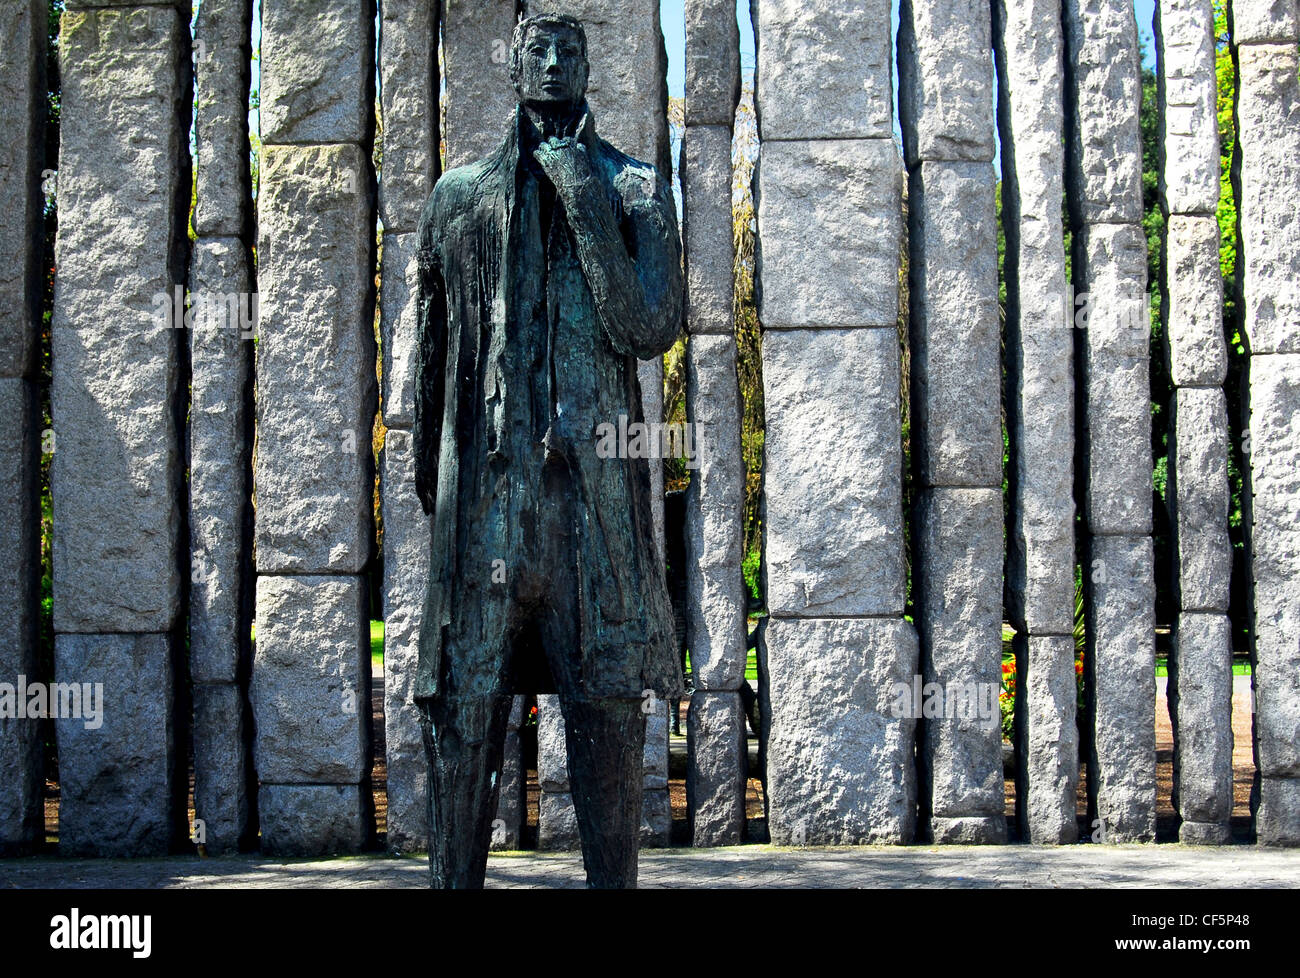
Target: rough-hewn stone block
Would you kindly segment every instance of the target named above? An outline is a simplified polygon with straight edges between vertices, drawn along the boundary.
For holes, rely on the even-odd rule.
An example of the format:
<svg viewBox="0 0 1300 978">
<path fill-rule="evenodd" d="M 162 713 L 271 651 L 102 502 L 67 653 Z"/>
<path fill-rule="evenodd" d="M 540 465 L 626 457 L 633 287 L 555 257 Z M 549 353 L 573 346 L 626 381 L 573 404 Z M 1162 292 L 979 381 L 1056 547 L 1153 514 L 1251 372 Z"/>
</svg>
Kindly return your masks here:
<svg viewBox="0 0 1300 978">
<path fill-rule="evenodd" d="M 260 136 L 264 145 L 294 143 L 364 143 L 373 133 L 375 0 L 264 0 L 262 11 Z"/>
<path fill-rule="evenodd" d="M 990 5 L 979 0 L 901 0 L 898 43 L 900 99 L 899 108 L 907 166 L 914 167 L 923 160 L 991 162 L 994 158 L 993 81 Z M 809 99 L 808 105 L 818 105 L 818 99 Z"/>
<path fill-rule="evenodd" d="M 1165 259 L 1167 272 L 1166 323 L 1172 383 L 1181 386 L 1220 386 L 1227 376 L 1227 355 L 1222 319 L 1224 285 L 1219 260 L 1220 230 L 1216 217 L 1171 215 L 1167 225 Z"/>
<path fill-rule="evenodd" d="M 669 846 L 671 834 L 671 808 L 668 790 L 664 789 L 645 789 L 642 798 L 642 815 L 639 834 L 639 845 L 644 848 L 665 848 Z"/>
<path fill-rule="evenodd" d="M 1256 751 L 1260 774 L 1266 779 L 1300 779 L 1300 650 L 1295 639 L 1300 633 L 1300 477 L 1300 355 L 1252 356 L 1250 367 L 1250 449 L 1252 506 L 1251 559 L 1254 590 L 1255 625 Z"/>
<path fill-rule="evenodd" d="M 1300 779 L 1262 777 L 1259 781 L 1259 802 L 1255 812 L 1257 838 L 1260 845 L 1293 847 L 1300 846 Z"/>
<path fill-rule="evenodd" d="M 182 467 L 178 431 L 179 346 L 184 334 L 160 321 L 159 310 L 173 299 L 173 284 L 184 281 L 185 217 L 177 212 L 178 199 L 187 195 L 188 66 L 183 59 L 185 26 L 175 8 L 153 7 L 130 10 L 66 11 L 61 21 L 62 99 L 57 263 L 59 271 L 52 330 L 54 368 L 51 395 L 57 449 L 53 460 L 55 629 L 60 632 L 165 632 L 180 614 Z"/>
<path fill-rule="evenodd" d="M 735 342 L 730 336 L 696 335 L 687 344 L 686 414 L 696 426 L 698 463 L 687 491 L 686 510 L 687 645 L 691 652 L 692 671 L 697 689 L 737 689 L 742 680 L 745 660 L 747 595 L 742 574 L 744 467 L 740 441 L 741 409 L 735 362 Z"/>
<path fill-rule="evenodd" d="M 259 791 L 259 813 L 261 833 L 261 849 L 264 854 L 280 856 L 319 856 L 357 852 L 364 844 L 367 832 L 362 787 L 357 785 L 263 784 Z"/>
<path fill-rule="evenodd" d="M 1133 534 L 1151 532 L 1152 472 L 1150 437 L 1150 402 L 1148 357 L 1122 357 L 1091 344 L 1086 356 L 1085 409 L 1083 420 L 1081 462 L 1086 482 L 1084 510 L 1091 532 Z"/>
<path fill-rule="evenodd" d="M 558 696 L 550 693 L 537 696 L 538 716 L 538 781 L 542 792 L 563 793 L 569 790 L 564 724 Z"/>
<path fill-rule="evenodd" d="M 1064 0 L 1063 19 L 1067 62 L 1074 84 L 1066 94 L 1067 103 L 1072 104 L 1068 177 L 1071 190 L 1070 206 L 1077 223 L 1113 222 L 1140 223 L 1142 216 L 1142 159 L 1139 114 L 1141 101 L 1140 56 L 1136 21 L 1132 3 L 1127 0 Z"/>
<path fill-rule="evenodd" d="M 516 18 L 516 0 L 443 0 L 443 23 L 444 75 L 446 79 L 446 117 L 445 121 L 446 161 L 448 168 L 460 166 L 485 156 L 499 144 L 505 135 L 507 124 L 517 104 L 517 98 L 509 79 L 509 55 Z"/>
<path fill-rule="evenodd" d="M 1150 343 L 1150 314 L 1147 293 L 1147 242 L 1141 226 L 1124 224 L 1088 224 L 1075 231 L 1074 264 L 1076 282 L 1081 283 L 1075 299 L 1075 325 L 1086 331 L 1089 344 L 1109 355 L 1139 357 L 1148 355 Z"/>
<path fill-rule="evenodd" d="M 887 0 L 844 0 L 834 3 L 807 3 L 796 0 L 751 0 L 751 14 L 756 40 L 758 66 L 756 100 L 761 136 L 765 141 L 834 138 L 888 138 L 892 136 L 892 39 L 890 35 L 890 9 Z"/>
<path fill-rule="evenodd" d="M 1183 612 L 1179 617 L 1169 664 L 1169 707 L 1175 735 L 1173 802 L 1185 823 L 1216 823 L 1226 828 L 1233 809 L 1232 650 L 1230 621 L 1226 614 L 1199 614 Z M 1191 827 L 1188 834 L 1204 841 L 1205 831 Z"/>
<path fill-rule="evenodd" d="M 732 212 L 732 132 L 730 126 L 694 126 L 687 128 L 683 137 L 681 167 L 686 288 L 686 325 L 691 334 L 708 333 L 732 334 L 734 329 L 733 303 L 734 283 L 734 232 Z"/>
<path fill-rule="evenodd" d="M 539 835 L 538 848 L 544 851 L 570 851 L 580 848 L 580 838 L 576 813 L 570 792 L 552 792 L 544 790 L 540 793 L 539 808 Z"/>
<path fill-rule="evenodd" d="M 414 454 L 410 432 L 389 428 L 385 439 L 381 485 L 384 531 L 384 658 L 385 744 L 388 789 L 387 844 L 391 851 L 421 851 L 428 846 L 428 766 L 420 726 L 419 711 L 411 699 L 418 660 L 418 647 L 430 556 L 431 527 L 414 490 Z"/>
<path fill-rule="evenodd" d="M 370 700 L 370 664 L 366 590 L 360 577 L 340 576 L 262 576 L 257 581 L 256 644 L 251 681 L 251 697 L 257 733 L 255 752 L 257 774 L 264 784 L 359 784 L 369 773 L 368 715 Z"/>
<path fill-rule="evenodd" d="M 910 197 L 912 381 L 914 452 L 923 486 L 995 486 L 1002 482 L 1001 379 L 994 173 L 989 163 L 925 163 L 912 172 Z"/>
<path fill-rule="evenodd" d="M 746 720 L 739 693 L 698 691 L 691 697 L 688 715 L 688 741 L 687 800 L 693 846 L 739 845 L 745 828 L 745 796 L 747 765 Z"/>
<path fill-rule="evenodd" d="M 737 690 L 743 680 L 746 658 L 748 594 L 740 565 L 721 567 L 700 566 L 693 558 L 687 566 L 687 647 L 690 651 L 692 676 L 696 688 L 702 690 Z"/>
<path fill-rule="evenodd" d="M 669 703 L 665 700 L 644 700 L 641 707 L 646 721 L 643 746 L 643 786 L 648 793 L 652 790 L 666 790 L 669 770 Z"/>
<path fill-rule="evenodd" d="M 381 261 L 381 342 L 384 360 L 382 409 L 385 423 L 388 427 L 410 428 L 414 424 L 415 369 L 418 352 L 417 320 L 418 268 L 415 261 L 416 237 L 414 233 L 384 234 Z"/>
<path fill-rule="evenodd" d="M 58 747 L 60 791 L 59 844 L 63 856 L 166 856 L 177 828 L 176 781 L 177 758 L 173 718 L 173 671 L 171 637 L 165 634 L 63 635 L 55 636 L 55 683 L 65 685 L 66 698 L 55 723 Z"/>
<path fill-rule="evenodd" d="M 1214 215 L 1220 197 L 1220 155 L 1217 111 L 1214 24 L 1212 0 L 1165 0 L 1156 6 L 1155 27 L 1159 65 L 1159 105 L 1162 116 L 1163 164 L 1159 171 L 1160 185 L 1167 212 Z"/>
<path fill-rule="evenodd" d="M 383 125 L 383 168 L 379 191 L 379 214 L 386 232 L 414 232 L 423 208 L 439 172 L 439 74 L 437 62 L 439 0 L 408 0 L 381 4 L 379 65 L 381 82 L 381 109 Z"/>
<path fill-rule="evenodd" d="M 1001 717 L 997 702 L 1001 683 L 1001 635 L 1002 497 L 998 489 L 925 489 L 915 510 L 917 623 L 925 694 L 933 683 L 942 694 L 940 715 L 925 714 L 918 754 L 922 810 L 936 820 L 980 818 L 989 820 L 984 835 L 968 824 L 959 835 L 966 842 L 1004 842 L 1006 838 L 1001 746 Z M 931 825 L 934 841 L 945 841 L 938 825 Z"/>
<path fill-rule="evenodd" d="M 195 318 L 190 333 L 191 377 L 189 511 L 191 569 L 190 602 L 190 668 L 193 681 L 200 683 L 230 683 L 238 680 L 240 659 L 247 647 L 248 609 L 245 596 L 252 565 L 246 524 L 252 519 L 249 479 L 251 448 L 249 417 L 252 407 L 250 386 L 254 343 L 242 330 L 252 308 L 247 247 L 237 238 L 209 238 L 196 241 L 191 263 L 190 292 L 195 308 L 208 310 Z"/>
<path fill-rule="evenodd" d="M 904 600 L 904 565 L 901 504 L 901 447 L 898 416 L 899 353 L 896 327 L 885 329 L 768 331 L 762 344 L 766 421 L 765 452 L 765 594 L 772 614 L 792 616 L 902 614 Z"/>
<path fill-rule="evenodd" d="M 1150 536 L 1096 536 L 1091 539 L 1090 563 L 1083 571 L 1090 576 L 1087 609 L 1090 644 L 1085 664 L 1093 683 L 1093 742 L 1088 768 L 1090 805 L 1104 841 L 1112 843 L 1150 842 L 1155 840 L 1156 788 L 1153 546 Z"/>
<path fill-rule="evenodd" d="M 765 329 L 804 327 L 896 326 L 898 315 L 898 270 L 901 229 L 902 170 L 893 140 L 852 140 L 766 142 L 754 178 L 757 219 L 756 271 L 759 314 Z"/>
<path fill-rule="evenodd" d="M 686 0 L 684 5 L 685 23 L 685 121 L 688 126 L 715 125 L 731 127 L 740 94 L 741 75 L 740 70 L 739 29 L 735 2 L 731 0 Z"/>
<path fill-rule="evenodd" d="M 776 845 L 830 845 L 911 842 L 915 829 L 917 788 L 913 761 L 917 720 L 907 715 L 895 716 L 898 686 L 910 687 L 918 667 L 917 639 L 911 625 L 900 618 L 796 620 L 769 618 L 759 650 L 770 688 L 766 754 L 770 837 Z"/>
<path fill-rule="evenodd" d="M 1175 583 L 1182 611 L 1228 611 L 1233 557 L 1228 533 L 1229 491 L 1227 462 L 1229 450 L 1226 400 L 1221 388 L 1181 388 L 1175 391 L 1170 439 L 1169 496 L 1173 503 L 1173 524 L 1175 528 Z"/>
<path fill-rule="evenodd" d="M 1080 764 L 1075 661 L 1075 641 L 1072 635 L 1019 635 L 1016 640 L 1017 698 L 1016 704 L 1017 776 L 1017 813 L 1023 838 L 1034 844 L 1069 844 L 1078 840 L 1077 797 Z"/>
<path fill-rule="evenodd" d="M 1238 44 L 1295 41 L 1300 34 L 1300 17 L 1295 0 L 1233 0 L 1229 5 L 1233 43 Z"/>
<path fill-rule="evenodd" d="M 262 297 L 257 370 L 259 444 L 257 462 L 257 567 L 261 573 L 359 573 L 370 558 L 373 486 L 370 435 L 374 419 L 376 378 L 373 330 L 373 235 L 370 162 L 360 146 L 265 147 L 261 168 L 259 282 Z"/>
<path fill-rule="evenodd" d="M 38 345 L 43 256 L 43 182 L 46 100 L 45 70 L 48 5 L 42 0 L 17 0 L 0 10 L 0 37 L 5 38 L 5 57 L 0 67 L 0 118 L 6 138 L 0 143 L 0 203 L 7 217 L 0 224 L 0 331 L 0 377 L 28 376 L 33 372 Z"/>
<path fill-rule="evenodd" d="M 204 844 L 208 853 L 213 855 L 237 852 L 248 828 L 250 809 L 248 770 L 249 759 L 245 728 L 245 706 L 243 692 L 239 686 L 227 683 L 197 684 L 193 687 L 194 800 L 196 822 L 191 828 L 191 837 Z M 198 822 L 203 822 L 200 836 Z"/>
<path fill-rule="evenodd" d="M 193 223 L 198 235 L 242 236 L 247 228 L 251 205 L 251 184 L 249 166 L 249 95 L 251 80 L 251 56 L 252 0 L 210 0 L 197 8 L 193 43 L 195 80 L 195 129 L 197 192 Z"/>
<path fill-rule="evenodd" d="M 1238 49 L 1238 144 L 1241 154 L 1238 209 L 1242 241 L 1238 255 L 1246 333 L 1252 353 L 1300 352 L 1300 295 L 1294 286 L 1300 275 L 1300 221 L 1295 220 L 1295 192 L 1300 183 L 1300 81 L 1297 77 L 1297 44 L 1244 45 Z"/>
</svg>

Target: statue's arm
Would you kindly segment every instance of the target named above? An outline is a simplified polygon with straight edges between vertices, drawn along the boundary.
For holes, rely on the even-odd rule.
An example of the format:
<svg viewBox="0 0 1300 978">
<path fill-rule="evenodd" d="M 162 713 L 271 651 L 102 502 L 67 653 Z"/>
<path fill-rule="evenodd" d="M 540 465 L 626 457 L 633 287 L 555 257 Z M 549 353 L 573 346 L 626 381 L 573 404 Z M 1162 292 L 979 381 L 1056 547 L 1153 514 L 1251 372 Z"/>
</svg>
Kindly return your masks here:
<svg viewBox="0 0 1300 978">
<path fill-rule="evenodd" d="M 624 204 L 631 231 L 626 239 L 616 220 L 603 182 L 592 172 L 576 181 L 565 207 L 573 229 L 580 263 L 593 295 L 599 316 L 610 341 L 616 351 L 645 360 L 660 356 L 672 346 L 681 330 L 683 286 L 681 267 L 681 244 L 674 205 L 666 181 L 659 177 L 645 183 L 644 193 L 633 192 Z"/>
<path fill-rule="evenodd" d="M 437 244 L 436 212 L 431 202 L 420 222 L 417 240 L 417 260 L 419 271 L 417 303 L 417 351 L 414 382 L 415 391 L 413 437 L 416 490 L 426 514 L 433 515 L 437 490 L 438 456 L 444 408 L 447 325 L 446 291 Z"/>
</svg>

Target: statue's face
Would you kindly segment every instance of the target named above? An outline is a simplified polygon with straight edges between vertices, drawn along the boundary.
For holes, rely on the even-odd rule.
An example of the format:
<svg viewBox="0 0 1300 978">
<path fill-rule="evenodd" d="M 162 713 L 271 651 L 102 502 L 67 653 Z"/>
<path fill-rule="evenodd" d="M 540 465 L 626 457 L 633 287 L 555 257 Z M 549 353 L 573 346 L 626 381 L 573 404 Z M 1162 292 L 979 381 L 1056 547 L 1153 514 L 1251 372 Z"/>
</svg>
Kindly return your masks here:
<svg viewBox="0 0 1300 978">
<path fill-rule="evenodd" d="M 520 51 L 517 84 L 520 100 L 539 109 L 571 107 L 581 102 L 586 90 L 588 70 L 578 34 L 569 28 L 540 26 L 529 29 Z"/>
</svg>

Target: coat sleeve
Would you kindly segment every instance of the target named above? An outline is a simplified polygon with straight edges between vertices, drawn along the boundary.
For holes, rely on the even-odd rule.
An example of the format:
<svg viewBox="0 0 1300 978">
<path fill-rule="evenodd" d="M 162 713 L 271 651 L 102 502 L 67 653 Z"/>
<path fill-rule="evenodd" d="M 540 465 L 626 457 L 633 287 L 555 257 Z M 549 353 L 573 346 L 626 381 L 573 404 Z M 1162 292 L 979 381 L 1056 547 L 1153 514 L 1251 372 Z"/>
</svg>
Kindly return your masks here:
<svg viewBox="0 0 1300 978">
<path fill-rule="evenodd" d="M 625 206 L 631 223 L 632 237 L 631 250 L 642 289 L 648 314 L 642 344 L 657 357 L 672 347 L 682 329 L 684 289 L 682 266 L 682 244 L 678 225 L 675 201 L 671 192 L 671 184 L 652 168 L 648 180 Z"/>
<path fill-rule="evenodd" d="M 682 328 L 683 275 L 681 266 L 682 248 L 677 226 L 675 206 L 668 183 L 653 169 L 621 156 L 624 169 L 612 179 L 622 214 L 616 217 L 605 188 L 605 178 L 598 176 L 582 184 L 570 209 L 570 222 L 574 231 L 579 257 L 608 339 L 616 352 L 646 360 L 662 355 L 673 345 Z"/>
<path fill-rule="evenodd" d="M 416 358 L 414 384 L 414 414 L 413 433 L 416 491 L 426 514 L 433 515 L 437 493 L 439 450 L 444 407 L 447 325 L 446 291 L 439 248 L 439 232 L 435 190 L 421 218 L 417 234 L 417 258 L 418 270 Z"/>
</svg>

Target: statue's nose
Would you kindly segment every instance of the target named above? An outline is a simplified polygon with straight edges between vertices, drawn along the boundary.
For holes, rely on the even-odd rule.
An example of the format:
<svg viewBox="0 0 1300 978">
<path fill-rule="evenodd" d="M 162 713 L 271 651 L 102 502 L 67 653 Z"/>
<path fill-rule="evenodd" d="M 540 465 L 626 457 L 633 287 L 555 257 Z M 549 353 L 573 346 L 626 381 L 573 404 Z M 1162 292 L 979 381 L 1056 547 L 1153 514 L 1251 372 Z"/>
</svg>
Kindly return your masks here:
<svg viewBox="0 0 1300 978">
<path fill-rule="evenodd" d="M 553 45 L 548 52 L 545 64 L 545 70 L 549 73 L 559 74 L 561 72 L 559 51 Z"/>
</svg>

